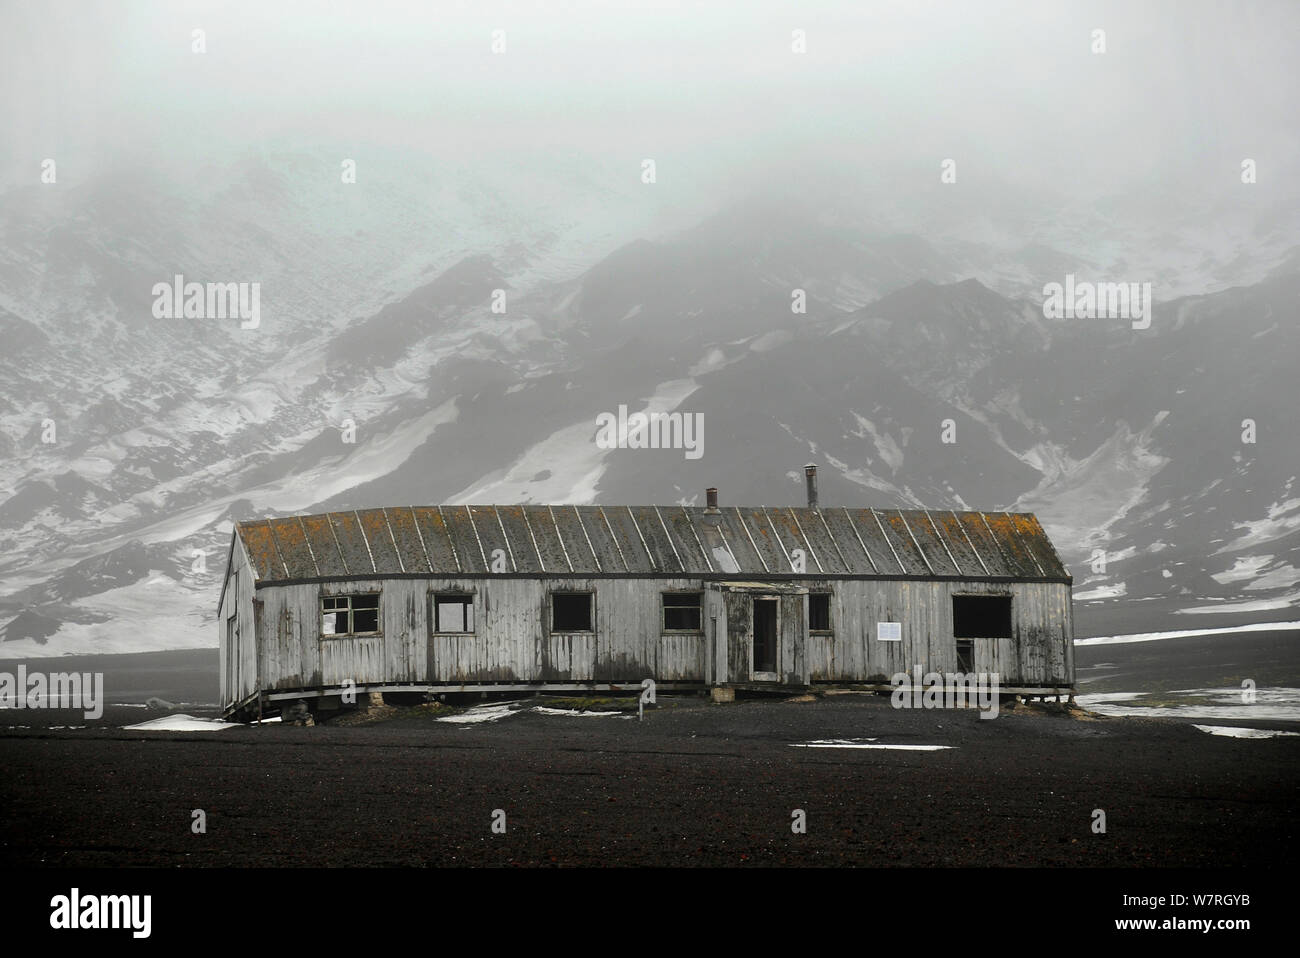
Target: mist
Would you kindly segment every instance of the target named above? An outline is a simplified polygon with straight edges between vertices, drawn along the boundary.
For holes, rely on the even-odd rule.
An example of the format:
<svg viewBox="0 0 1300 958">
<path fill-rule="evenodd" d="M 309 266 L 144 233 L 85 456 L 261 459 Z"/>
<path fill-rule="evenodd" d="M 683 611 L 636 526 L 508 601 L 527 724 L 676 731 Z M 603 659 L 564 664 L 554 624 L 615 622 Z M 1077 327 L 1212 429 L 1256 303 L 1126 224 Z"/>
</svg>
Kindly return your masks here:
<svg viewBox="0 0 1300 958">
<path fill-rule="evenodd" d="M 823 186 L 891 197 L 902 217 L 927 206 L 943 160 L 954 159 L 967 201 L 999 205 L 1120 195 L 1144 202 L 1140 215 L 1158 220 L 1186 201 L 1234 189 L 1243 157 L 1255 159 L 1268 190 L 1295 193 L 1299 96 L 1290 75 L 1300 36 L 1300 9 L 1291 3 L 1223 4 L 845 3 L 789 4 L 601 3 L 181 3 L 133 2 L 9 3 L 1 9 L 0 183 L 6 190 L 38 186 L 41 161 L 56 158 L 61 181 L 76 186 L 124 166 L 170 176 L 235 157 L 307 150 L 368 157 L 371 167 L 454 158 L 475 165 L 546 163 L 606 183 L 636 185 L 644 157 L 658 164 L 657 202 L 698 212 L 730 197 Z M 1104 30 L 1104 52 L 1094 52 L 1094 30 Z"/>
</svg>

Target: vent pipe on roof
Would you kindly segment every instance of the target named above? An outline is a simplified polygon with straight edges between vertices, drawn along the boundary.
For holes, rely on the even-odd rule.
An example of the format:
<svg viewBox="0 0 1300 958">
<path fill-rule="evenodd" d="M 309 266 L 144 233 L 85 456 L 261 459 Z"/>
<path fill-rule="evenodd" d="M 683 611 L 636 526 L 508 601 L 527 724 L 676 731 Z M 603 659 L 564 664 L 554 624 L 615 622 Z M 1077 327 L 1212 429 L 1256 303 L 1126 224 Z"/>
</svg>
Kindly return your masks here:
<svg viewBox="0 0 1300 958">
<path fill-rule="evenodd" d="M 808 509 L 818 510 L 817 465 L 809 463 L 805 467 L 805 471 Z"/>
<path fill-rule="evenodd" d="M 706 505 L 705 514 L 718 514 L 720 511 L 718 507 L 718 499 L 717 497 L 718 491 L 716 487 L 710 487 L 706 489 Z"/>
</svg>

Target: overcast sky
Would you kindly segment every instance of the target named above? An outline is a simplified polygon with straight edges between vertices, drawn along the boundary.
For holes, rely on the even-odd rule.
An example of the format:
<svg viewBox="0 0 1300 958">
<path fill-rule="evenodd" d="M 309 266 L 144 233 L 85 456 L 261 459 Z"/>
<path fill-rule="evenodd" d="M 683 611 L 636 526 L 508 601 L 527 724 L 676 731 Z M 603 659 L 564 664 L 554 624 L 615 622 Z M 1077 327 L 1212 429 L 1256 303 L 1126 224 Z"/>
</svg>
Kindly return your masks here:
<svg viewBox="0 0 1300 958">
<path fill-rule="evenodd" d="M 442 156 L 497 156 L 559 150 L 596 157 L 672 157 L 681 171 L 720 182 L 871 166 L 933 170 L 944 156 L 1015 185 L 1107 192 L 1143 184 L 1192 182 L 1253 156 L 1269 174 L 1298 169 L 1300 3 L 1284 2 L 898 2 L 512 2 L 177 2 L 173 0 L 0 0 L 0 184 L 35 183 L 43 157 L 59 159 L 61 181 L 81 183 L 131 150 L 163 166 L 254 150 L 360 146 L 416 148 Z M 190 52 L 194 28 L 206 30 L 206 54 Z M 794 29 L 806 30 L 807 54 L 790 51 Z M 1093 28 L 1105 29 L 1106 53 L 1091 53 Z M 505 30 L 506 53 L 492 53 L 492 30 Z"/>
</svg>

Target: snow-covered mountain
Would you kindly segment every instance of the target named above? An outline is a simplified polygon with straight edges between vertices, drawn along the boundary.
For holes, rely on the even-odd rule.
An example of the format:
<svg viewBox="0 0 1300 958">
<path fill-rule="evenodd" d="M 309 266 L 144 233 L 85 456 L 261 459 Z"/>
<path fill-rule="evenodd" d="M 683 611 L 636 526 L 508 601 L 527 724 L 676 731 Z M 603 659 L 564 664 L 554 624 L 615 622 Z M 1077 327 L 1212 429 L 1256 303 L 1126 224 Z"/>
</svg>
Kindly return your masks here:
<svg viewBox="0 0 1300 958">
<path fill-rule="evenodd" d="M 500 169 L 359 163 L 358 184 L 341 184 L 334 157 L 283 155 L 250 158 L 161 186 L 156 176 L 122 175 L 61 193 L 31 189 L 4 195 L 0 222 L 0 622 L 6 655 L 215 645 L 214 606 L 232 518 L 345 507 L 471 501 L 697 502 L 715 484 L 726 502 L 797 503 L 804 461 L 821 462 L 825 504 L 1035 510 L 1073 570 L 1080 599 L 1265 611 L 1294 600 L 1300 554 L 1299 426 L 1289 413 L 1300 343 L 1300 271 L 1294 203 L 1253 210 L 1206 210 L 1156 232 L 1118 228 L 1102 209 L 1089 218 L 1017 208 L 995 223 L 985 211 L 937 212 L 914 230 L 885 207 L 855 217 L 853 201 L 819 210 L 765 199 L 725 203 L 686 229 L 666 202 L 606 171 L 583 178 L 525 164 Z M 1152 327 L 1135 331 L 1126 319 L 1045 319 L 1040 289 L 1072 272 L 1100 281 L 1153 281 Z M 261 283 L 262 325 L 242 330 L 237 320 L 154 318 L 151 288 L 179 273 L 189 281 Z M 702 454 L 598 447 L 595 418 L 622 406 L 702 415 Z"/>
</svg>

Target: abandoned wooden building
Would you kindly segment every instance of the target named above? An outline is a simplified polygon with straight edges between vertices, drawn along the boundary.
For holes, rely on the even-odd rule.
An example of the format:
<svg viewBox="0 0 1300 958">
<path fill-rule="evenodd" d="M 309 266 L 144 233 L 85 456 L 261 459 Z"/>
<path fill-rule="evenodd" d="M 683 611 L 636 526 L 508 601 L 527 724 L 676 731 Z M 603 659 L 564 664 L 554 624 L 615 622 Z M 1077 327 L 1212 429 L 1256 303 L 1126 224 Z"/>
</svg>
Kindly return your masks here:
<svg viewBox="0 0 1300 958">
<path fill-rule="evenodd" d="M 288 700 L 335 701 L 342 691 L 469 691 L 633 688 L 651 677 L 660 689 L 885 684 L 896 673 L 916 670 L 997 674 L 1003 691 L 1066 695 L 1074 686 L 1071 578 L 1037 519 L 1031 514 L 823 507 L 817 503 L 815 467 L 808 467 L 807 507 L 718 507 L 714 488 L 704 506 L 473 505 L 385 508 L 237 522 L 234 528 L 219 606 L 222 705 L 227 713 L 245 717 Z"/>
</svg>

